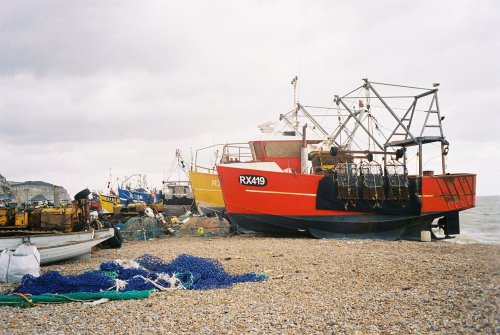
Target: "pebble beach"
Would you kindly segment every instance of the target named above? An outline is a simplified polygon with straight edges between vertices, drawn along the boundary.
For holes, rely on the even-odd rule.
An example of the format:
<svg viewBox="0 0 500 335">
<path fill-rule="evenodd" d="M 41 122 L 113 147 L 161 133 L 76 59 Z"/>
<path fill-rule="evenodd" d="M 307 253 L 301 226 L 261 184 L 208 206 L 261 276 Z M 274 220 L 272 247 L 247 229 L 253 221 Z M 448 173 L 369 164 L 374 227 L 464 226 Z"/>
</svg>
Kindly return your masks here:
<svg viewBox="0 0 500 335">
<path fill-rule="evenodd" d="M 30 308 L 0 307 L 0 333 L 5 334 L 259 334 L 425 334 L 475 333 L 494 334 L 500 333 L 499 297 L 500 245 L 447 243 L 443 241 L 427 243 L 410 241 L 336 240 L 321 240 L 309 238 L 277 238 L 248 235 L 234 237 L 169 237 L 148 241 L 127 241 L 121 249 L 100 249 L 93 254 L 91 259 L 68 262 L 42 267 L 42 271 L 57 270 L 67 275 L 74 275 L 98 267 L 101 262 L 117 259 L 132 259 L 148 253 L 169 261 L 183 253 L 218 259 L 229 274 L 253 272 L 269 275 L 269 280 L 261 283 L 250 282 L 237 284 L 228 289 L 205 290 L 178 290 L 153 293 L 150 298 L 142 300 L 112 301 L 97 305 L 90 305 L 77 302 L 54 305 L 43 305 Z M 8 289 L 9 285 L 1 285 L 0 290 Z"/>
</svg>

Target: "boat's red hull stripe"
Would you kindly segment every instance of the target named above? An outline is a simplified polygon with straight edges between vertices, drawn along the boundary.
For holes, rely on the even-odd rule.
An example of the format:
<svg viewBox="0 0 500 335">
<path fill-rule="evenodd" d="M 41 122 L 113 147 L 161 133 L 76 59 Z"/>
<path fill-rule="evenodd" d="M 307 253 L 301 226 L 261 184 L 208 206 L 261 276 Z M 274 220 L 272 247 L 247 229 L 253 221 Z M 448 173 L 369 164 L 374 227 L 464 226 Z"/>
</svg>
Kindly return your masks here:
<svg viewBox="0 0 500 335">
<path fill-rule="evenodd" d="M 303 196 L 316 197 L 316 194 L 300 193 L 292 192 L 288 192 L 270 191 L 252 190 L 246 189 L 245 192 L 261 193 L 272 194 L 291 195 Z"/>
</svg>

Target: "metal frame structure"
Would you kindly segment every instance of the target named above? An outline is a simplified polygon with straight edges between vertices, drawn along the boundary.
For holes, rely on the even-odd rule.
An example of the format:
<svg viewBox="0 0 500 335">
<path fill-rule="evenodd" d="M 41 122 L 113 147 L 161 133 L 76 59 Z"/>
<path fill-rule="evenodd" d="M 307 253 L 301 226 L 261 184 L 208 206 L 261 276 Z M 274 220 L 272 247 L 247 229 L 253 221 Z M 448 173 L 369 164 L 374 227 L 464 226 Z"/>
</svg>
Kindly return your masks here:
<svg viewBox="0 0 500 335">
<path fill-rule="evenodd" d="M 304 117 L 313 125 L 308 127 L 320 135 L 319 136 L 323 137 L 327 137 L 329 134 L 314 118 L 306 109 L 304 106 L 297 102 L 295 108 L 289 112 L 285 114 L 280 114 L 279 120 L 295 131 L 298 136 L 303 136 L 303 124 L 299 124 L 298 120 L 299 116 Z"/>
<path fill-rule="evenodd" d="M 224 162 L 225 158 L 230 158 L 236 155 L 229 152 L 229 149 L 236 149 L 238 152 L 236 158 L 241 161 L 243 157 L 244 158 L 251 158 L 255 157 L 255 153 L 253 147 L 247 142 L 243 142 L 239 143 L 234 143 L 216 144 L 201 148 L 197 149 L 195 152 L 195 157 L 193 166 L 191 170 L 197 173 L 199 169 L 207 171 L 209 173 L 216 173 L 215 165 Z M 214 167 L 206 167 L 199 165 L 198 160 L 198 153 L 207 150 L 211 150 L 216 148 L 215 152 Z M 244 149 L 247 152 L 243 152 Z"/>
<path fill-rule="evenodd" d="M 371 82 L 367 79 L 363 79 L 364 84 L 341 97 L 336 94 L 334 101 L 338 106 L 342 106 L 348 113 L 347 117 L 329 137 L 332 142 L 340 148 L 346 147 L 345 143 L 339 143 L 339 137 L 342 132 L 346 132 L 350 134 L 348 141 L 349 144 L 353 139 L 354 135 L 358 128 L 363 129 L 379 150 L 371 153 L 379 153 L 383 152 L 384 158 L 384 172 L 386 169 L 387 155 L 393 154 L 388 152 L 389 148 L 399 147 L 404 148 L 411 146 L 418 146 L 419 166 L 419 176 L 423 176 L 423 160 L 422 145 L 428 143 L 437 142 L 441 142 L 442 173 L 446 174 L 445 158 L 447 151 L 448 142 L 445 138 L 442 126 L 442 119 L 439 107 L 438 98 L 438 89 L 434 88 L 430 89 L 410 86 Z M 368 98 L 375 99 L 381 102 L 386 112 L 396 121 L 397 125 L 392 131 L 386 139 L 385 143 L 381 143 L 370 131 L 363 122 L 363 113 L 352 110 L 348 105 L 345 100 L 355 98 Z M 414 120 L 419 100 L 432 94 L 431 103 L 427 109 L 422 112 L 426 114 L 421 129 L 417 132 L 413 131 L 416 127 Z M 396 96 L 383 96 L 375 89 L 374 85 L 382 85 L 396 87 L 411 90 L 423 91 L 422 93 Z M 413 99 L 409 107 L 405 110 L 404 114 L 398 113 L 387 103 L 386 99 L 405 99 L 403 98 Z M 428 136 L 424 133 L 430 128 L 438 128 L 440 136 Z M 360 89 L 365 89 L 367 97 L 353 96 L 353 94 Z M 436 116 L 434 123 L 431 123 L 431 114 Z M 440 84 L 434 84 L 435 88 Z M 367 112 L 370 107 L 367 104 Z M 406 153 L 404 159 L 406 163 Z"/>
<path fill-rule="evenodd" d="M 221 151 L 225 144 L 214 144 L 209 146 L 197 149 L 195 152 L 195 157 L 193 166 L 191 170 L 198 173 L 198 169 L 206 170 L 209 173 L 215 173 L 215 168 L 213 167 L 206 167 L 199 165 L 198 164 L 198 154 L 199 152 L 215 148 L 221 148 Z M 220 161 L 219 149 L 215 150 L 215 164 L 218 164 Z"/>
</svg>

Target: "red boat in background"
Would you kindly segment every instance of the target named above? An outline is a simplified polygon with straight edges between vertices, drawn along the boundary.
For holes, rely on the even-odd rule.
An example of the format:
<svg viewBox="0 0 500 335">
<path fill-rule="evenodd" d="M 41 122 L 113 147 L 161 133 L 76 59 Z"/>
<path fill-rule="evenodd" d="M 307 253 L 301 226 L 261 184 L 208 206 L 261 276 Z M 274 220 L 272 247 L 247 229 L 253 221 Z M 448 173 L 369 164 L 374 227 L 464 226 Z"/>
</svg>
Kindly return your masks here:
<svg viewBox="0 0 500 335">
<path fill-rule="evenodd" d="M 476 175 L 467 173 L 451 174 L 446 172 L 446 157 L 450 146 L 443 134 L 442 123 L 443 118 L 440 113 L 436 88 L 429 89 L 369 82 L 365 79 L 363 85 L 342 97 L 335 96 L 339 122 L 335 131 L 319 144 L 313 147 L 307 143 L 304 130 L 303 144 L 299 146 L 284 142 L 270 141 L 261 143 L 262 156 L 268 155 L 268 151 L 281 154 L 279 162 L 256 160 L 248 163 L 230 162 L 219 164 L 217 168 L 227 213 L 232 222 L 245 230 L 268 233 L 282 233 L 304 231 L 320 238 L 379 238 L 384 239 L 419 238 L 433 235 L 430 228 L 437 227 L 443 229 L 446 236 L 460 233 L 458 212 L 475 206 L 475 195 Z M 431 171 L 424 171 L 423 146 L 439 151 L 442 174 L 436 175 Z M 391 89 L 420 90 L 417 94 L 396 94 L 392 92 L 382 97 L 375 88 L 378 84 Z M 387 99 L 411 100 L 410 106 L 388 106 Z M 408 165 L 413 158 L 417 166 L 415 174 L 408 174 Z M 428 108 L 419 109 L 426 100 Z M 363 100 L 359 100 L 360 91 L 364 92 Z M 305 108 L 297 103 L 297 110 Z"/>
</svg>

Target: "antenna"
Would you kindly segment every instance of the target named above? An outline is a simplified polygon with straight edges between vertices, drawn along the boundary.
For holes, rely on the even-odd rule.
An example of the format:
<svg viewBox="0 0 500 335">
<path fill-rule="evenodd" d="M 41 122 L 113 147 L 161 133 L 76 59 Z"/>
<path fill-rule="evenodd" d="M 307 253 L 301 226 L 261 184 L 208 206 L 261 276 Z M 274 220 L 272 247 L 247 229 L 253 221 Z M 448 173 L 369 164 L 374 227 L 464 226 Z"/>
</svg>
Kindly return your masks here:
<svg viewBox="0 0 500 335">
<path fill-rule="evenodd" d="M 298 77 L 299 76 L 296 76 L 292 79 L 291 84 L 293 86 L 294 94 L 294 100 L 293 107 L 295 110 L 294 117 L 295 115 L 295 123 L 293 128 L 296 128 L 298 125 L 298 110 L 297 95 Z"/>
<path fill-rule="evenodd" d="M 293 107 L 295 107 L 297 103 L 297 90 L 298 80 L 298 76 L 296 76 L 292 79 L 291 84 L 293 86 L 294 94 Z"/>
<path fill-rule="evenodd" d="M 112 172 L 111 168 L 109 168 L 108 177 L 108 179 L 107 188 L 111 188 L 112 176 Z"/>
</svg>

